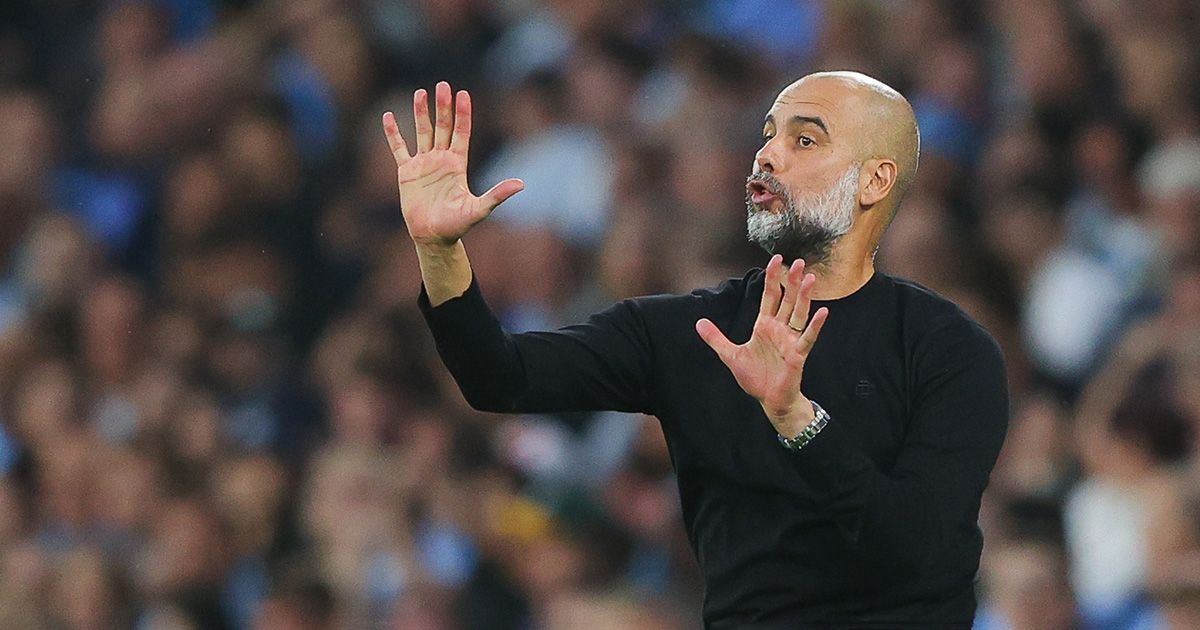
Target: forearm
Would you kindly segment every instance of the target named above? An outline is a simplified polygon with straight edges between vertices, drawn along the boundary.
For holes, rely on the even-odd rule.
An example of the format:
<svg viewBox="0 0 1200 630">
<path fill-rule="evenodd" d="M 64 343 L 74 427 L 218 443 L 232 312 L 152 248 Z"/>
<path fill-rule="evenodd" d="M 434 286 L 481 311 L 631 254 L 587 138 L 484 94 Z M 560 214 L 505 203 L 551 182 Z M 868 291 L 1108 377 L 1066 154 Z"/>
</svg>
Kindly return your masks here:
<svg viewBox="0 0 1200 630">
<path fill-rule="evenodd" d="M 592 316 L 584 322 L 554 331 L 510 334 L 505 331 L 469 274 L 463 290 L 442 287 L 444 294 L 453 294 L 434 308 L 429 285 L 418 295 L 418 305 L 427 320 L 439 353 L 469 403 L 477 409 L 498 412 L 558 412 L 608 409 L 628 411 L 646 411 L 649 398 L 649 342 L 643 322 L 631 301 L 622 302 Z M 436 265 L 456 265 L 455 258 L 429 260 Z M 437 272 L 438 281 L 452 274 Z"/>
<path fill-rule="evenodd" d="M 911 566 L 916 559 L 924 555 L 927 548 L 922 534 L 933 534 L 935 529 L 929 527 L 933 513 L 923 504 L 926 494 L 911 486 L 912 479 L 890 479 L 865 453 L 857 441 L 843 425 L 845 418 L 835 418 L 800 452 L 795 454 L 793 461 L 798 471 L 822 492 L 814 507 L 832 519 L 840 529 L 847 544 L 864 554 L 878 558 L 883 554 L 898 568 Z M 907 496 L 896 505 L 889 505 L 898 494 Z"/>
<path fill-rule="evenodd" d="M 442 299 L 441 306 L 434 306 L 434 285 L 423 284 L 417 303 L 425 317 L 442 360 L 457 383 L 466 400 L 472 407 L 482 411 L 503 412 L 517 411 L 514 402 L 526 388 L 525 370 L 511 335 L 506 333 L 469 276 L 464 290 L 447 289 L 445 273 L 434 273 Z M 441 260 L 431 260 L 435 265 L 443 264 Z"/>
<path fill-rule="evenodd" d="M 863 558 L 888 568 L 894 574 L 917 575 L 927 571 L 945 551 L 973 545 L 974 530 L 968 527 L 968 515 L 977 512 L 979 499 L 998 446 L 998 438 L 987 434 L 977 447 L 948 457 L 925 453 L 926 465 L 899 465 L 885 471 L 868 456 L 851 433 L 834 420 L 796 456 L 797 467 L 806 478 L 825 491 L 815 507 L 835 522 L 845 542 Z"/>
<path fill-rule="evenodd" d="M 816 487 L 826 490 L 817 507 L 836 522 L 847 542 L 867 557 L 885 560 L 907 571 L 918 571 L 949 549 L 969 548 L 978 544 L 977 523 L 979 502 L 1007 433 L 1008 413 L 1007 386 L 1002 358 L 993 342 L 977 333 L 965 339 L 957 334 L 947 335 L 940 343 L 951 351 L 930 356 L 923 371 L 931 375 L 918 386 L 902 446 L 886 465 L 868 455 L 854 429 L 868 425 L 845 410 L 835 413 L 823 430 L 792 459 L 798 472 Z"/>
<path fill-rule="evenodd" d="M 417 244 L 416 249 L 423 282 L 431 305 L 435 307 L 451 299 L 462 296 L 470 286 L 472 279 L 472 271 L 466 251 L 462 241 L 458 240 L 454 244 L 443 246 L 424 244 Z"/>
</svg>

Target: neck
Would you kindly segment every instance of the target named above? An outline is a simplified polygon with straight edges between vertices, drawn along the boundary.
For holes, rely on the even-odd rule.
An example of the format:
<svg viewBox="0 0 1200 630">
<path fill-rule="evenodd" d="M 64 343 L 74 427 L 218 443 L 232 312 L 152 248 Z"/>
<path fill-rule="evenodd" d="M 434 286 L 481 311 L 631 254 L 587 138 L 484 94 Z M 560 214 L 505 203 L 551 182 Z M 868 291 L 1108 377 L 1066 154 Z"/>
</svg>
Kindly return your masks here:
<svg viewBox="0 0 1200 630">
<path fill-rule="evenodd" d="M 874 248 L 866 231 L 852 230 L 834 244 L 828 262 L 810 267 L 806 271 L 815 274 L 816 280 L 813 289 L 812 298 L 816 300 L 830 300 L 839 299 L 852 294 L 864 286 L 874 274 Z"/>
</svg>

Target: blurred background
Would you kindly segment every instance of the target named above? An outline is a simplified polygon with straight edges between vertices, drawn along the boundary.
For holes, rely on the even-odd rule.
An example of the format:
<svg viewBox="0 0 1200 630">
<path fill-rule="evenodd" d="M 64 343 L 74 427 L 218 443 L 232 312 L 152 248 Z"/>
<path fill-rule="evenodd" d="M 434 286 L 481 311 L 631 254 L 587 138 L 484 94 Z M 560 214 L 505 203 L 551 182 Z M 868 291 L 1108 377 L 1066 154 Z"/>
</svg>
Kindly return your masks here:
<svg viewBox="0 0 1200 630">
<path fill-rule="evenodd" d="M 0 5 L 0 628 L 482 628 L 698 628 L 702 585 L 682 528 L 670 463 L 655 419 L 621 414 L 509 417 L 471 412 L 439 362 L 415 305 L 420 273 L 398 211 L 395 171 L 378 119 L 393 108 L 411 142 L 411 92 L 443 78 L 475 95 L 472 177 L 479 192 L 507 176 L 529 185 L 466 239 L 484 292 L 511 331 L 560 326 L 629 296 L 709 286 L 767 260 L 745 237 L 744 187 L 766 110 L 781 87 L 813 69 L 859 69 L 896 86 L 914 103 L 924 139 L 919 179 L 879 251 L 879 267 L 944 292 L 986 325 L 1004 346 L 1015 413 L 980 514 L 985 536 L 977 629 L 1200 629 L 1200 198 L 1200 4 L 1190 0 L 846 0 L 681 0 L 653 3 L 624 0 L 5 0 Z"/>
</svg>

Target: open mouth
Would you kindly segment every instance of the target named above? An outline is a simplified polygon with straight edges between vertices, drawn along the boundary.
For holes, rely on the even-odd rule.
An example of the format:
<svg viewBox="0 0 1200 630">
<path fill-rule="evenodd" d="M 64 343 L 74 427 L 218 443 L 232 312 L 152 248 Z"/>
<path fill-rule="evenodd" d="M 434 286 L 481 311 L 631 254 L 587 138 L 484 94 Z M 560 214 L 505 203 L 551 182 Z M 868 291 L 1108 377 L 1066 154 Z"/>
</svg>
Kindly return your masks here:
<svg viewBox="0 0 1200 630">
<path fill-rule="evenodd" d="M 751 202 L 758 205 L 765 205 L 775 200 L 779 199 L 780 195 L 770 186 L 763 180 L 750 180 L 747 184 L 747 192 Z"/>
</svg>

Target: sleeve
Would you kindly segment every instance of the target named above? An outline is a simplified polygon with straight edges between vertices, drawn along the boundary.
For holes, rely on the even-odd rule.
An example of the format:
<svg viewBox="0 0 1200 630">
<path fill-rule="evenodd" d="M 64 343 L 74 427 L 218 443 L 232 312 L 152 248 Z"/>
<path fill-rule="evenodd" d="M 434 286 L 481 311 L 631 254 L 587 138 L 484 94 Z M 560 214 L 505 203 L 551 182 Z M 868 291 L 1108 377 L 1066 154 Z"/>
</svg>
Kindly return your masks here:
<svg viewBox="0 0 1200 630">
<path fill-rule="evenodd" d="M 636 299 L 622 301 L 580 323 L 554 331 L 511 334 L 505 331 L 487 304 L 474 277 L 465 294 L 432 308 L 423 283 L 417 303 L 432 333 L 438 352 L 469 404 L 477 410 L 510 413 L 541 413 L 606 410 L 652 413 L 650 389 L 652 357 L 643 317 Z"/>
<path fill-rule="evenodd" d="M 881 470 L 867 455 L 854 437 L 833 416 L 825 428 L 792 459 L 794 466 L 820 490 L 819 509 L 833 518 L 845 541 L 860 554 L 907 573 L 917 573 L 944 552 L 962 548 L 963 536 L 978 537 L 977 516 L 981 497 L 1007 432 L 1009 409 L 1007 379 L 1001 352 L 992 337 L 974 322 L 958 320 L 963 322 L 932 336 L 928 349 L 918 361 L 918 384 L 905 441 L 891 470 Z"/>
</svg>

